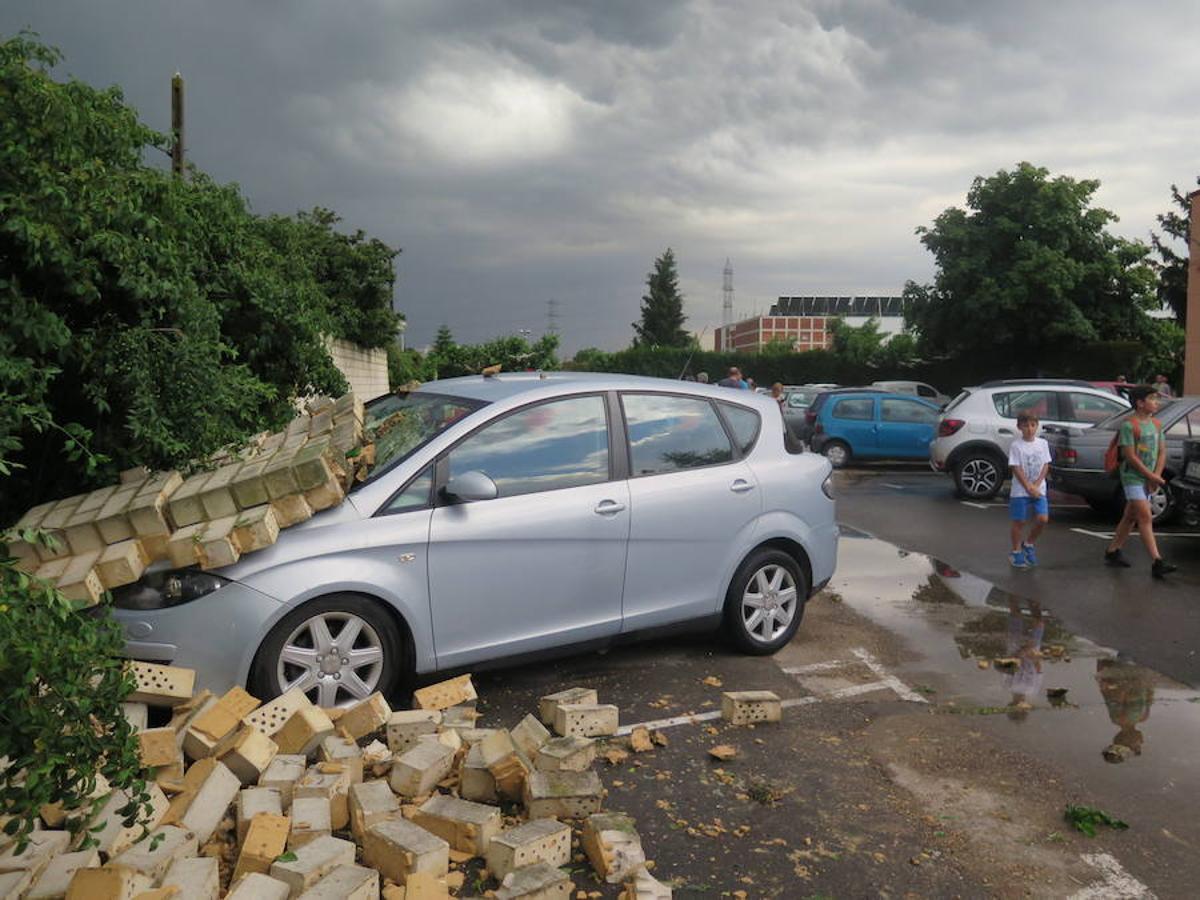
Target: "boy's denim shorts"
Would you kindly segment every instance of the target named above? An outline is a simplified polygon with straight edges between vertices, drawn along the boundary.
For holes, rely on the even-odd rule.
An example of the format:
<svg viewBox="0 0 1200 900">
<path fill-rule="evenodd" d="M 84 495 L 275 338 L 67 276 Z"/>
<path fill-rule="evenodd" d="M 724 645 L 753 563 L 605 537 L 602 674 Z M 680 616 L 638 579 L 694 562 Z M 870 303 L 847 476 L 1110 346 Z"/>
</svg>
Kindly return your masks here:
<svg viewBox="0 0 1200 900">
<path fill-rule="evenodd" d="M 1049 509 L 1048 498 L 1044 494 L 1038 498 L 1024 497 L 1011 497 L 1009 504 L 1010 517 L 1012 521 L 1026 521 L 1039 515 L 1048 517 Z"/>
<path fill-rule="evenodd" d="M 1145 484 L 1125 484 L 1123 487 L 1124 495 L 1127 500 L 1135 500 L 1148 501 L 1149 497 L 1146 488 Z"/>
</svg>

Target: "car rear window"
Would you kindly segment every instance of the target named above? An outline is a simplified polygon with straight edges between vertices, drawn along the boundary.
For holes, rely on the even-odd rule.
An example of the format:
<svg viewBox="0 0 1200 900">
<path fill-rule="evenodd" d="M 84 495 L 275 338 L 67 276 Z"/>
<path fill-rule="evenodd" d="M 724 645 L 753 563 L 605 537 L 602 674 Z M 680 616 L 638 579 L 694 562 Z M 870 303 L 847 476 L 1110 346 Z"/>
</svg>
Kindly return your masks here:
<svg viewBox="0 0 1200 900">
<path fill-rule="evenodd" d="M 1094 426 L 1096 430 L 1111 431 L 1117 431 L 1120 427 L 1133 413 L 1134 409 L 1126 409 L 1108 418 Z M 1172 417 L 1174 413 L 1171 408 L 1178 401 L 1168 400 L 1162 402 L 1154 417 L 1164 422 Z"/>
<path fill-rule="evenodd" d="M 734 435 L 740 450 L 743 454 L 747 454 L 753 448 L 758 436 L 761 422 L 759 414 L 754 410 L 735 404 L 720 401 L 720 407 Z"/>
<path fill-rule="evenodd" d="M 1023 390 L 996 392 L 991 396 L 996 413 L 1005 418 L 1014 419 L 1020 414 L 1026 412 L 1034 414 L 1040 421 L 1063 419 L 1059 412 L 1059 397 L 1057 391 L 1042 389 L 1027 389 Z"/>
<path fill-rule="evenodd" d="M 967 389 L 961 392 L 945 407 L 944 412 L 949 412 L 966 400 L 973 393 Z"/>
</svg>

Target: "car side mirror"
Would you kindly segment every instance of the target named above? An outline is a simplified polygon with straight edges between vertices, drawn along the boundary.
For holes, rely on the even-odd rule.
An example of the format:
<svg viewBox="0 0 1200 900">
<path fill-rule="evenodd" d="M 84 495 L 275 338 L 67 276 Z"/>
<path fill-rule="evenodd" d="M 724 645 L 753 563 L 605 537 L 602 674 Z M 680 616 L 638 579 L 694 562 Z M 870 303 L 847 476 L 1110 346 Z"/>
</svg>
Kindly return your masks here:
<svg viewBox="0 0 1200 900">
<path fill-rule="evenodd" d="M 445 496 L 450 499 L 463 502 L 469 502 L 495 499 L 498 495 L 498 490 L 494 481 L 486 474 L 479 470 L 470 470 L 450 479 L 442 489 Z"/>
</svg>

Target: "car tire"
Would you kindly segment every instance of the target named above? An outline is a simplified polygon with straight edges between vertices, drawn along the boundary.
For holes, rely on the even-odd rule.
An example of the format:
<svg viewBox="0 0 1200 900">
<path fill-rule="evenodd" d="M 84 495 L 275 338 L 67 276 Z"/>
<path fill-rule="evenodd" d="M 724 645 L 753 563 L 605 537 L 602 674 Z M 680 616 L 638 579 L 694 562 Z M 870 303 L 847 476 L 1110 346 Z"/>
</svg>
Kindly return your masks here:
<svg viewBox="0 0 1200 900">
<path fill-rule="evenodd" d="M 838 440 L 830 440 L 822 447 L 821 452 L 835 469 L 844 468 L 851 461 L 852 455 L 850 448 L 845 442 Z"/>
<path fill-rule="evenodd" d="M 983 501 L 992 499 L 1002 487 L 1006 473 L 1003 464 L 994 456 L 985 452 L 977 452 L 966 455 L 957 461 L 953 471 L 957 495 L 964 499 Z"/>
<path fill-rule="evenodd" d="M 1104 515 L 1109 516 L 1115 513 L 1120 516 L 1120 510 L 1123 503 L 1123 496 L 1119 493 L 1108 499 L 1092 497 L 1084 497 L 1085 501 L 1090 508 L 1095 512 Z"/>
<path fill-rule="evenodd" d="M 777 549 L 760 549 L 751 554 L 738 569 L 727 591 L 724 613 L 726 632 L 732 644 L 742 652 L 751 655 L 769 655 L 778 651 L 793 638 L 801 622 L 808 596 L 808 583 L 800 567 L 792 556 Z"/>
<path fill-rule="evenodd" d="M 1169 482 L 1149 494 L 1152 513 L 1152 527 L 1169 524 L 1175 517 L 1177 512 L 1177 506 L 1174 493 L 1169 489 Z M 1124 501 L 1123 491 L 1119 489 L 1116 495 L 1119 501 L 1117 509 L 1118 517 L 1123 513 Z"/>
<path fill-rule="evenodd" d="M 289 612 L 272 629 L 259 647 L 248 679 L 251 693 L 265 701 L 299 686 L 314 703 L 323 707 L 350 706 L 378 691 L 390 698 L 402 680 L 412 673 L 404 638 L 394 619 L 379 601 L 357 594 L 333 594 L 310 601 Z M 355 628 L 351 646 L 338 645 L 347 628 Z"/>
</svg>

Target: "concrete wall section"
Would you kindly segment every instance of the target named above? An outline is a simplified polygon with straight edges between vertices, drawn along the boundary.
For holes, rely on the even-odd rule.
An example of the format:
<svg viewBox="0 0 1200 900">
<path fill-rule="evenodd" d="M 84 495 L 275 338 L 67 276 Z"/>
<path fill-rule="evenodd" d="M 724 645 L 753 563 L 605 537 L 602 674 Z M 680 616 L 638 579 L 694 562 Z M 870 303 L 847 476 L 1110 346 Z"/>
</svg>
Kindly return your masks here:
<svg viewBox="0 0 1200 900">
<path fill-rule="evenodd" d="M 389 387 L 386 349 L 368 349 L 344 340 L 334 338 L 328 340 L 329 351 L 336 367 L 343 373 L 354 393 L 364 401 L 368 401 L 389 392 Z"/>
</svg>

